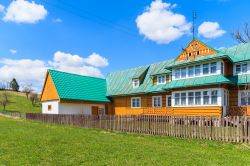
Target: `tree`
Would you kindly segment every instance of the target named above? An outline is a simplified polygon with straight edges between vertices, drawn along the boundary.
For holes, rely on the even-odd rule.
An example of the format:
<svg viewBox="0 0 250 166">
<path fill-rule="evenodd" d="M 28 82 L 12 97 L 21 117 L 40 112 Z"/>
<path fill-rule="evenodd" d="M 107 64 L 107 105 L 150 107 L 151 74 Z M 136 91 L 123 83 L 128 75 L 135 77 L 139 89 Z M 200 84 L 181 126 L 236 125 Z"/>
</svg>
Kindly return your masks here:
<svg viewBox="0 0 250 166">
<path fill-rule="evenodd" d="M 28 84 L 30 85 L 26 85 L 23 89 L 23 91 L 26 95 L 27 101 L 29 97 L 29 94 L 33 91 L 32 84 Z"/>
<path fill-rule="evenodd" d="M 3 108 L 5 112 L 7 104 L 11 103 L 10 102 L 9 99 L 9 95 L 5 90 L 0 96 L 0 103 L 3 107 Z"/>
<path fill-rule="evenodd" d="M 38 94 L 36 93 L 30 93 L 29 97 L 33 107 L 35 106 L 38 100 Z"/>
<path fill-rule="evenodd" d="M 13 91 L 17 91 L 18 93 L 19 89 L 19 85 L 15 78 L 14 77 L 10 83 L 10 87 Z"/>
<path fill-rule="evenodd" d="M 242 28 L 240 28 L 236 30 L 233 32 L 232 31 L 232 35 L 233 39 L 240 43 L 246 43 L 250 42 L 250 30 L 248 26 L 248 23 L 245 23 Z"/>
</svg>

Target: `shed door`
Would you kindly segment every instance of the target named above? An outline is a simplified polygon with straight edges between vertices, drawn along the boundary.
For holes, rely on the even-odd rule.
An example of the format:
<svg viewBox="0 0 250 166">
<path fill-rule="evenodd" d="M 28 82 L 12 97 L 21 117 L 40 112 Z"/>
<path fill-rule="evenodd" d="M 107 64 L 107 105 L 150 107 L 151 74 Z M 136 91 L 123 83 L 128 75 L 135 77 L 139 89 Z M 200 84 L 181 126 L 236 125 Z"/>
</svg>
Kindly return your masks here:
<svg viewBox="0 0 250 166">
<path fill-rule="evenodd" d="M 98 109 L 100 109 L 96 106 L 92 106 L 92 115 L 98 115 Z"/>
</svg>

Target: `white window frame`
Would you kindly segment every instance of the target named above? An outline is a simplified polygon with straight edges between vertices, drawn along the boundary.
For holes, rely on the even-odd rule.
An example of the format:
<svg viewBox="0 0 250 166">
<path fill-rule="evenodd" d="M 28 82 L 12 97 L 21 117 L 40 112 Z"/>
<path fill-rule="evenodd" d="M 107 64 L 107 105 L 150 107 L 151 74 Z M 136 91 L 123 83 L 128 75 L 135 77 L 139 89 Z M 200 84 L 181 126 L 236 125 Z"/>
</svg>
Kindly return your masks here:
<svg viewBox="0 0 250 166">
<path fill-rule="evenodd" d="M 225 75 L 225 64 L 223 60 L 220 65 L 221 70 L 220 68 L 221 71 L 219 72 L 223 75 Z"/>
<path fill-rule="evenodd" d="M 187 75 L 188 77 L 194 77 L 195 73 L 195 66 L 190 66 L 188 67 L 187 68 Z M 191 70 L 193 74 L 191 75 L 193 76 L 190 76 L 189 70 L 190 72 Z M 193 68 L 192 69 L 192 70 L 189 69 Z"/>
<path fill-rule="evenodd" d="M 141 108 L 141 97 L 131 97 L 131 108 Z M 136 100 L 139 99 L 139 107 L 134 107 L 133 105 L 133 101 L 135 98 Z"/>
<path fill-rule="evenodd" d="M 196 90 L 180 91 L 172 92 L 172 107 L 193 107 L 202 106 L 200 107 L 207 106 L 223 106 L 224 93 L 225 89 L 223 88 L 213 88 L 209 89 L 200 89 Z M 212 99 L 211 92 L 215 90 L 217 90 L 217 104 L 212 104 L 211 102 Z M 188 103 L 188 93 L 190 92 L 194 92 L 193 99 L 194 97 L 193 102 L 194 104 L 190 105 Z M 209 97 L 209 104 L 204 104 L 204 97 L 203 93 L 204 91 L 208 91 Z M 186 105 L 181 105 L 181 93 L 186 93 Z M 201 94 L 200 104 L 195 104 L 196 103 L 196 97 L 195 92 L 200 92 Z M 178 93 L 180 94 L 180 100 L 179 105 L 175 105 L 175 94 Z"/>
<path fill-rule="evenodd" d="M 216 75 L 223 75 L 225 74 L 221 71 L 223 66 L 223 70 L 224 70 L 224 65 L 222 66 L 222 62 L 224 64 L 224 63 L 223 60 L 219 60 L 217 61 L 213 61 L 205 63 L 203 63 L 192 65 L 188 65 L 184 67 L 177 67 L 179 68 L 173 69 L 172 74 L 172 80 L 178 80 L 190 78 L 195 78 L 207 76 Z M 215 73 L 211 73 L 211 64 L 215 62 L 216 64 L 216 71 Z M 208 74 L 204 74 L 203 71 L 203 66 L 204 64 L 208 64 Z M 185 68 L 186 72 L 186 77 L 182 77 L 181 72 L 183 68 Z M 200 66 L 200 74 L 198 75 L 196 75 L 196 66 Z M 190 76 L 189 73 L 189 67 L 193 67 L 193 76 Z M 176 70 L 178 69 L 179 71 L 179 78 L 176 78 Z"/>
<path fill-rule="evenodd" d="M 170 95 L 166 95 L 166 107 L 172 107 L 172 96 Z M 170 106 L 168 106 L 169 102 L 168 99 L 170 96 Z"/>
<path fill-rule="evenodd" d="M 216 62 L 211 62 L 209 66 L 210 66 L 210 74 L 214 74 L 217 73 L 217 67 L 218 63 Z M 215 73 L 212 73 L 212 64 L 215 64 L 214 68 L 215 66 Z"/>
<path fill-rule="evenodd" d="M 163 107 L 162 106 L 162 96 L 153 96 L 152 99 L 152 107 L 157 108 Z M 154 98 L 160 98 L 160 106 L 155 106 L 154 102 Z"/>
<path fill-rule="evenodd" d="M 238 106 L 250 106 L 250 104 L 246 105 L 242 105 L 241 100 L 241 94 L 242 92 L 246 93 L 250 93 L 250 90 L 239 90 L 238 93 Z"/>
<path fill-rule="evenodd" d="M 138 79 L 134 79 L 133 78 L 132 83 L 133 88 L 138 88 L 140 85 L 140 80 Z M 138 81 L 138 85 L 136 87 L 135 82 L 136 81 Z"/>
<path fill-rule="evenodd" d="M 163 75 L 157 75 L 157 84 L 166 84 L 166 76 L 165 74 Z M 165 76 L 165 78 L 164 82 L 160 82 L 159 80 L 161 80 L 163 76 L 164 78 Z"/>
<path fill-rule="evenodd" d="M 249 74 L 250 72 L 250 66 L 249 62 L 244 62 L 240 63 L 234 64 L 234 70 L 233 68 L 234 72 L 234 75 L 238 75 Z M 245 72 L 243 72 L 243 65 L 246 64 L 247 66 L 247 71 Z M 240 72 L 238 73 L 237 74 L 236 69 L 237 67 L 235 66 L 240 65 Z"/>
</svg>

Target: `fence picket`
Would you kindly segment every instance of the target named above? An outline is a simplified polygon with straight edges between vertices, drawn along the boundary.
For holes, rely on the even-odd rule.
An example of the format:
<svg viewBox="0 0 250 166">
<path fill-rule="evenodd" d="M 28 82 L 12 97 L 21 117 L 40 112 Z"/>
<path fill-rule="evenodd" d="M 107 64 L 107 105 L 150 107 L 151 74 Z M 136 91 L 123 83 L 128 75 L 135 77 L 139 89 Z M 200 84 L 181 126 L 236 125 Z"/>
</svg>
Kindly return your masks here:
<svg viewBox="0 0 250 166">
<path fill-rule="evenodd" d="M 250 117 L 227 117 L 223 118 L 213 117 L 204 117 L 170 116 L 148 115 L 102 115 L 98 116 L 74 115 L 60 115 L 38 114 L 27 113 L 25 116 L 28 119 L 39 121 L 46 123 L 63 124 L 70 125 L 87 128 L 100 128 L 113 131 L 121 131 L 126 132 L 147 134 L 156 135 L 162 135 L 179 137 L 184 138 L 189 138 L 204 139 L 220 141 L 229 142 L 246 143 L 250 143 Z M 13 115 L 18 116 L 18 113 Z"/>
</svg>

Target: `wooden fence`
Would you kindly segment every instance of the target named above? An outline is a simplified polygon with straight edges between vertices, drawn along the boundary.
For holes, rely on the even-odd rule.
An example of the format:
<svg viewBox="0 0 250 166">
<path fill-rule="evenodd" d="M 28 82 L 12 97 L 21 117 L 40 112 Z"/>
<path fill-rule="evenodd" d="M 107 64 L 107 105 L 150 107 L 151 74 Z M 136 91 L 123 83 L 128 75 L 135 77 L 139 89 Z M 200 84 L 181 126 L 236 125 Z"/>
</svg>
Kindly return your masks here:
<svg viewBox="0 0 250 166">
<path fill-rule="evenodd" d="M 101 116 L 71 115 L 59 115 L 37 114 L 26 114 L 26 118 L 28 119 L 45 122 L 47 123 L 64 124 L 72 125 L 87 128 L 97 128 L 115 131 L 155 135 L 171 136 L 185 138 L 191 138 L 213 140 L 226 142 L 245 143 L 250 143 L 250 117 L 238 116 L 221 118 L 213 117 L 181 117 L 167 116 L 145 115 L 128 115 L 124 116 L 112 115 Z"/>
<path fill-rule="evenodd" d="M 22 118 L 26 118 L 26 114 L 25 113 L 17 112 L 4 111 L 0 111 L 0 115 L 3 114 L 1 115 L 15 117 Z"/>
</svg>

